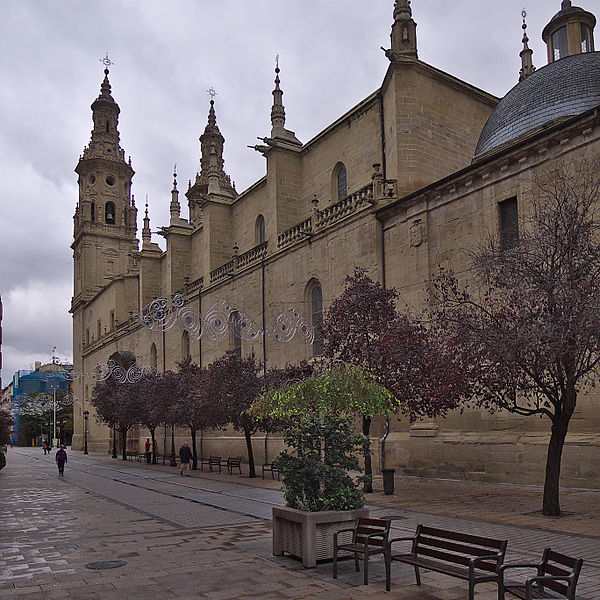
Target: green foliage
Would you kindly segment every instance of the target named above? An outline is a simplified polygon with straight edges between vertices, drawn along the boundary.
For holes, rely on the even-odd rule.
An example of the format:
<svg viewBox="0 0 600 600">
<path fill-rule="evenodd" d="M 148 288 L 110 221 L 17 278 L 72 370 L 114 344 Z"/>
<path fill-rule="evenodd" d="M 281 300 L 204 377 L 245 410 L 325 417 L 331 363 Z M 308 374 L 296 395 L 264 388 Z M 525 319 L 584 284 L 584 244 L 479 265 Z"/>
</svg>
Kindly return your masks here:
<svg viewBox="0 0 600 600">
<path fill-rule="evenodd" d="M 254 405 L 252 409 L 253 414 L 289 421 L 309 413 L 320 412 L 336 414 L 359 414 L 366 418 L 390 414 L 398 409 L 397 401 L 389 391 L 378 383 L 377 377 L 367 369 L 339 361 L 333 363 L 321 374 L 308 378 L 303 381 L 267 391 Z"/>
<path fill-rule="evenodd" d="M 0 451 L 0 470 L 6 466 L 6 458 L 4 452 Z"/>
<path fill-rule="evenodd" d="M 350 510 L 362 507 L 364 503 L 364 496 L 357 486 L 365 479 L 360 476 L 356 482 L 348 475 L 347 471 L 361 471 L 357 455 L 369 452 L 369 439 L 361 434 L 355 432 L 352 421 L 348 417 L 332 414 L 311 413 L 303 419 L 297 421 L 283 433 L 284 440 L 288 446 L 296 450 L 296 456 L 285 450 L 273 462 L 282 472 L 285 499 L 290 507 L 311 512 L 330 510 Z"/>
</svg>

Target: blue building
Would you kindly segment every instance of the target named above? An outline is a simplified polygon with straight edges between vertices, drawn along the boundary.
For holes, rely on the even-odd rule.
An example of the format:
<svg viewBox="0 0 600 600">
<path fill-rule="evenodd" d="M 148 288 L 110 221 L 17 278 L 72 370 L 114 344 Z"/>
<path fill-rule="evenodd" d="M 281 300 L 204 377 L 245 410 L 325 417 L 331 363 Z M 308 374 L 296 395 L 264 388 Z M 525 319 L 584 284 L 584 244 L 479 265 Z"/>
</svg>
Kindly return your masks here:
<svg viewBox="0 0 600 600">
<path fill-rule="evenodd" d="M 43 366 L 39 361 L 35 365 L 35 370 L 20 370 L 15 373 L 13 377 L 13 405 L 15 408 L 13 416 L 15 422 L 13 427 L 12 440 L 13 444 L 22 445 L 28 442 L 20 435 L 19 418 L 19 413 L 18 409 L 22 404 L 26 396 L 33 393 L 47 393 L 52 394 L 60 391 L 66 393 L 70 392 L 71 381 L 69 377 L 69 373 L 72 369 L 72 365 L 68 364 L 61 364 L 54 361 Z"/>
</svg>

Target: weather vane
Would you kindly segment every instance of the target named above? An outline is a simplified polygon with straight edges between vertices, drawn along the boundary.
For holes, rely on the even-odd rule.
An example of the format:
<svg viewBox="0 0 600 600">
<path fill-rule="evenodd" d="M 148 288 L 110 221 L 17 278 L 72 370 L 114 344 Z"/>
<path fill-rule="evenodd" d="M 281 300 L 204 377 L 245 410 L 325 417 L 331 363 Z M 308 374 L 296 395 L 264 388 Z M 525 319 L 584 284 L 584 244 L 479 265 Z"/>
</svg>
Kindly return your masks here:
<svg viewBox="0 0 600 600">
<path fill-rule="evenodd" d="M 276 57 L 276 68 L 279 68 L 279 54 L 277 54 Z"/>
<path fill-rule="evenodd" d="M 211 87 L 207 90 L 206 90 L 207 92 L 213 100 L 216 95 L 218 95 L 214 88 L 212 87 Z"/>
<path fill-rule="evenodd" d="M 106 69 L 107 67 L 107 70 L 110 66 L 115 64 L 114 62 L 110 60 L 108 53 L 107 51 L 104 57 L 98 60 L 103 63 Z"/>
</svg>

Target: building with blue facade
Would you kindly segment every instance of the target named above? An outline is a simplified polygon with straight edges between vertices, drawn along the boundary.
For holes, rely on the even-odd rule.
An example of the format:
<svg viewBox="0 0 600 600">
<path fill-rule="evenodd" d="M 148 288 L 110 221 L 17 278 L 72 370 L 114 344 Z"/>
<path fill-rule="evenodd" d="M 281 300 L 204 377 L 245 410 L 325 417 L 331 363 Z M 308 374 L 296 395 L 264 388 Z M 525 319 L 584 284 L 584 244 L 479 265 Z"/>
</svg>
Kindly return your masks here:
<svg viewBox="0 0 600 600">
<path fill-rule="evenodd" d="M 53 359 L 53 362 L 43 365 L 37 361 L 34 370 L 19 370 L 13 375 L 12 388 L 14 426 L 13 427 L 12 440 L 13 444 L 22 445 L 28 442 L 20 435 L 19 416 L 19 409 L 27 399 L 30 394 L 41 393 L 53 394 L 57 392 L 69 393 L 71 388 L 71 382 L 69 375 L 73 365 L 67 364 L 62 364 Z"/>
</svg>

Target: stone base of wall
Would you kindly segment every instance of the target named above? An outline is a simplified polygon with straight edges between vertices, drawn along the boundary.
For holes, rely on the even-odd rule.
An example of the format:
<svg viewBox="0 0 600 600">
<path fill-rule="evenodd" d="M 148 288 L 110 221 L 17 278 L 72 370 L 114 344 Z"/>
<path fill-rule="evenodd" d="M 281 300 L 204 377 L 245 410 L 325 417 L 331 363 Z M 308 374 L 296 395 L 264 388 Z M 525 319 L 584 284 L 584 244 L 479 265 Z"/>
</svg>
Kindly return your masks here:
<svg viewBox="0 0 600 600">
<path fill-rule="evenodd" d="M 513 432 L 447 432 L 426 436 L 411 432 L 391 432 L 386 441 L 386 467 L 396 468 L 397 473 L 431 477 L 443 477 L 473 481 L 518 483 L 540 485 L 544 483 L 546 456 L 550 435 L 541 433 Z M 600 489 L 600 434 L 574 434 L 567 437 L 562 457 L 561 486 Z"/>
</svg>

